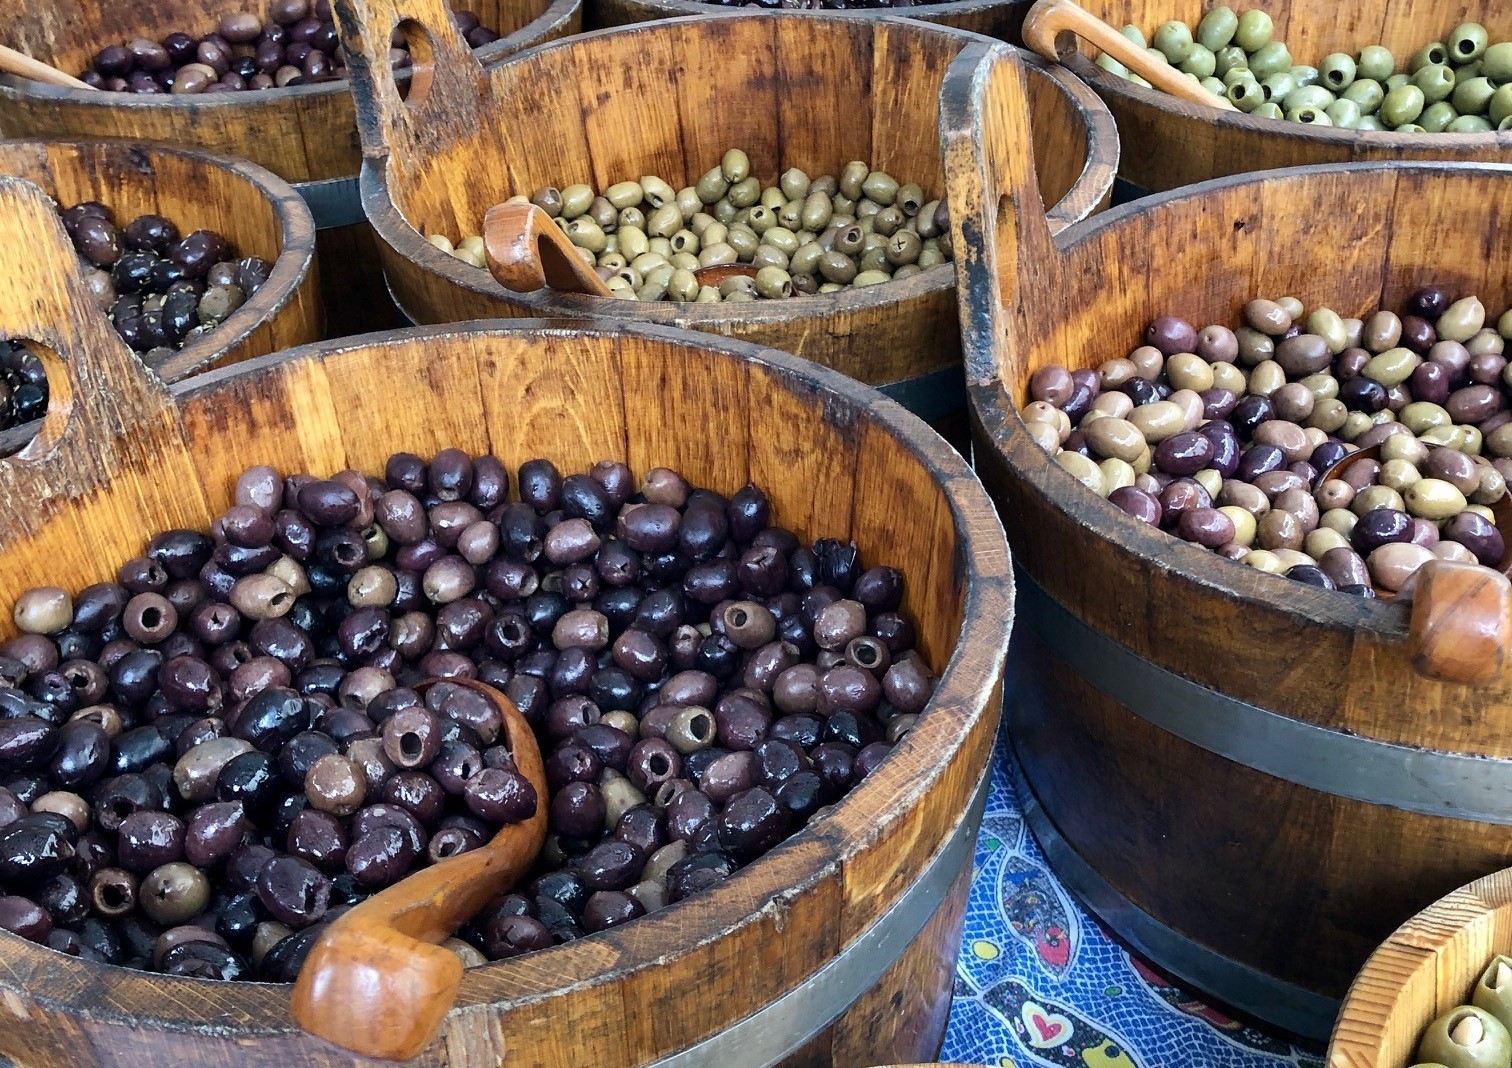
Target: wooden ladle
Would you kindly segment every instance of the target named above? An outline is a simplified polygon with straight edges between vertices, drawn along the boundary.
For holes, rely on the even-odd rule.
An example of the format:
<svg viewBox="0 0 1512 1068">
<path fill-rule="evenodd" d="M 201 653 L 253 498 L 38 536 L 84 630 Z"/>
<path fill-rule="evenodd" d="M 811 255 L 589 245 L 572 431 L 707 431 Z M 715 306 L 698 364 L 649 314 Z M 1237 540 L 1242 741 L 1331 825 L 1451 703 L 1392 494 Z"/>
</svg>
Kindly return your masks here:
<svg viewBox="0 0 1512 1068">
<path fill-rule="evenodd" d="M 1491 508 L 1505 545 L 1503 558 L 1494 569 L 1468 563 L 1444 560 L 1431 560 L 1410 577 L 1394 599 L 1412 604 L 1407 647 L 1414 670 L 1429 679 L 1468 684 L 1488 682 L 1500 673 L 1512 644 L 1512 555 L 1512 495 L 1504 494 Z M 1320 476 L 1319 483 L 1340 476 L 1356 463 L 1379 459 L 1382 447 L 1378 444 L 1346 455 Z"/>
<path fill-rule="evenodd" d="M 482 233 L 488 270 L 500 284 L 513 292 L 526 293 L 546 288 L 561 292 L 613 298 L 614 294 L 596 271 L 583 260 L 570 240 L 545 211 L 534 205 L 515 202 L 495 205 L 486 213 Z M 754 277 L 758 268 L 747 263 L 703 267 L 693 273 L 700 283 L 718 286 L 724 279 L 738 275 Z"/>
<path fill-rule="evenodd" d="M 11 48 L 0 45 L 0 71 L 38 82 L 64 87 L 97 91 L 95 87 L 58 69 Z"/>
<path fill-rule="evenodd" d="M 508 891 L 531 868 L 545 840 L 549 794 L 541 755 L 533 731 L 510 699 L 490 686 L 470 680 L 450 680 L 488 696 L 500 712 L 504 742 L 522 775 L 536 788 L 537 808 L 530 820 L 501 828 L 489 843 L 419 871 L 357 905 L 334 922 L 312 949 L 293 988 L 290 1013 L 298 1027 L 345 1049 L 368 1057 L 399 1060 L 415 1057 L 435 1039 L 454 1000 L 464 970 L 459 956 L 438 945 L 493 898 Z"/>
<path fill-rule="evenodd" d="M 1028 46 L 1049 60 L 1059 62 L 1065 48 L 1066 53 L 1075 52 L 1075 43 L 1071 36 L 1080 37 L 1123 64 L 1158 89 L 1186 101 L 1224 110 L 1237 111 L 1227 99 L 1211 92 L 1170 64 L 1162 62 L 1086 11 L 1072 0 L 1038 0 L 1029 11 L 1023 27 L 1023 39 Z"/>
</svg>

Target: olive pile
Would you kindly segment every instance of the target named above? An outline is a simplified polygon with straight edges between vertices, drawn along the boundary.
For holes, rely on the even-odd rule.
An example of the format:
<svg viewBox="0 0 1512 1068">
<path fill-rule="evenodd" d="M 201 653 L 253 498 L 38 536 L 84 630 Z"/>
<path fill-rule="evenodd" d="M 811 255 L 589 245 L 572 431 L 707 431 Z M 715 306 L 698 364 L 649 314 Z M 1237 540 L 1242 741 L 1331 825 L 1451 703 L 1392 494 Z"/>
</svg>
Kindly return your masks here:
<svg viewBox="0 0 1512 1068">
<path fill-rule="evenodd" d="M 157 215 L 143 215 L 118 228 L 109 209 L 96 202 L 85 202 L 63 210 L 63 223 L 86 267 L 86 282 L 102 308 L 109 313 L 119 335 L 134 350 L 151 358 L 164 356 L 212 332 L 267 281 L 272 265 L 258 257 L 237 259 L 236 250 L 216 231 L 197 230 L 182 238 L 174 222 Z"/>
<path fill-rule="evenodd" d="M 1125 26 L 1122 34 L 1163 62 L 1168 62 L 1248 114 L 1309 124 L 1372 131 L 1480 133 L 1512 127 L 1512 42 L 1492 43 L 1484 26 L 1463 22 L 1442 39 L 1427 42 L 1403 64 L 1385 47 L 1370 44 L 1355 54 L 1333 53 L 1314 66 L 1296 64 L 1284 42 L 1275 39 L 1271 16 L 1256 9 L 1237 16 L 1228 6 L 1210 9 L 1195 30 L 1178 20 L 1162 24 L 1148 43 L 1139 27 Z M 1104 69 L 1141 84 L 1149 84 L 1109 56 L 1096 60 Z"/>
<path fill-rule="evenodd" d="M 618 298 L 706 302 L 737 302 L 836 292 L 906 278 L 952 259 L 948 213 L 942 200 L 928 200 L 918 184 L 904 184 L 858 160 L 847 164 L 839 176 L 811 178 L 797 167 L 785 171 L 774 185 L 763 187 L 744 151 L 731 149 L 693 185 L 677 190 L 656 175 L 617 183 L 598 194 L 587 184 L 545 188 L 510 201 L 534 203 L 551 216 Z M 473 266 L 486 267 L 482 237 L 472 234 L 454 246 L 445 235 L 434 235 L 430 242 Z M 698 269 L 735 264 L 751 264 L 756 275 L 725 278 L 718 286 L 699 284 Z"/>
<path fill-rule="evenodd" d="M 379 479 L 346 470 L 327 480 L 252 467 L 235 484 L 235 502 L 204 534 L 180 529 L 159 534 L 110 581 L 79 590 L 30 589 L 13 606 L 20 635 L 0 645 L 0 928 L 86 959 L 203 978 L 292 981 L 320 931 L 347 908 L 417 867 L 480 846 L 496 828 L 549 806 L 549 837 L 529 882 L 473 920 L 451 945 L 469 964 L 528 952 L 624 922 L 705 889 L 772 848 L 868 775 L 915 722 L 934 686 L 900 606 L 904 580 L 890 567 L 861 568 L 854 546 L 826 539 L 809 546 L 770 522 L 767 498 L 752 484 L 725 499 L 662 467 L 640 481 L 615 461 L 564 478 L 548 460 L 527 461 L 513 480 L 496 458 L 446 450 L 429 461 L 396 453 Z M 475 678 L 507 693 L 539 737 L 551 796 L 538 798 L 502 744 L 499 710 L 479 693 L 446 680 Z"/>
<path fill-rule="evenodd" d="M 49 395 L 47 377 L 41 361 L 21 344 L 0 340 L 0 430 L 40 418 L 45 414 Z"/>
<path fill-rule="evenodd" d="M 142 37 L 100 49 L 80 79 L 99 89 L 140 94 L 197 94 L 269 89 L 346 79 L 345 61 L 328 0 L 272 0 L 266 18 L 248 10 L 222 16 L 215 31 L 199 37 L 177 30 L 158 40 Z M 471 47 L 480 48 L 499 39 L 499 35 L 481 25 L 470 11 L 453 11 L 453 19 Z M 395 70 L 412 63 L 402 32 L 395 30 L 388 59 Z"/>
<path fill-rule="evenodd" d="M 1503 353 L 1512 311 L 1490 328 L 1481 300 L 1431 287 L 1415 292 L 1402 316 L 1382 310 L 1361 321 L 1319 306 L 1308 313 L 1296 298 L 1249 301 L 1237 329 L 1214 323 L 1199 330 L 1180 318 L 1164 316 L 1149 324 L 1142 346 L 1093 370 L 1044 367 L 1031 376 L 1023 418 L 1031 435 L 1074 477 L 1129 515 L 1244 564 L 1318 586 L 1371 598 L 1378 588 L 1393 593 L 1425 562 L 1437 558 L 1496 566 L 1507 550 L 1490 506 L 1504 498 L 1512 471 L 1512 377 Z M 1349 453 L 1379 444 L 1380 460 L 1361 458 L 1332 478 L 1322 477 Z"/>
<path fill-rule="evenodd" d="M 1512 970 L 1512 959 L 1498 955 L 1478 980 L 1472 996 L 1472 1004 L 1454 1008 L 1443 1014 L 1429 1025 L 1421 1039 L 1414 1068 L 1512 1068 Z"/>
</svg>

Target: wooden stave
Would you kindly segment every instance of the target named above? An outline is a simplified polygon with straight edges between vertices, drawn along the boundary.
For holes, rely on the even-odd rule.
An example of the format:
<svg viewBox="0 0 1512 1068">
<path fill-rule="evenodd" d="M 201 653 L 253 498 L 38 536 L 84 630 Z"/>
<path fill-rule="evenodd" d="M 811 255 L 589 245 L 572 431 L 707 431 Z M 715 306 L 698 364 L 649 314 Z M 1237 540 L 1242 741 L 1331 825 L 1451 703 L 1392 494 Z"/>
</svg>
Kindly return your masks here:
<svg viewBox="0 0 1512 1068">
<path fill-rule="evenodd" d="M 644 922 L 550 950 L 532 962 L 492 965 L 468 973 L 450 1030 L 419 1063 L 492 1063 L 497 1042 L 532 1032 L 541 1049 L 595 1018 L 602 1038 L 607 969 L 622 961 L 629 994 L 651 995 L 669 966 L 685 960 L 707 990 L 751 981 L 752 970 L 706 966 L 739 959 L 744 940 L 776 939 L 782 950 L 757 977 L 778 973 L 792 985 L 873 927 L 921 870 L 918 846 L 937 841 L 935 827 L 956 826 L 962 868 L 943 908 L 900 961 L 908 975 L 937 974 L 936 1006 L 948 999 L 952 954 L 941 947 L 958 936 L 972 838 L 967 798 L 980 791 L 992 746 L 1011 603 L 1011 579 L 1000 524 L 966 464 L 912 417 L 844 378 L 780 353 L 651 327 L 589 325 L 575 329 L 534 321 L 477 329 L 421 329 L 309 346 L 220 369 L 170 388 L 145 374 L 99 316 L 88 311 L 70 261 L 43 247 L 40 272 L 14 272 L 15 292 L 0 286 L 0 319 L 50 347 L 70 386 L 22 464 L 0 461 L 0 497 L 35 500 L 35 507 L 0 516 L 5 597 L 34 582 L 40 566 L 71 570 L 71 585 L 108 573 L 116 552 L 161 525 L 202 524 L 229 502 L 233 474 L 254 458 L 289 469 L 370 468 L 395 447 L 427 453 L 448 444 L 509 455 L 557 427 L 560 462 L 568 465 L 616 451 L 642 468 L 643 450 L 727 491 L 749 476 L 765 481 L 794 464 L 779 441 L 744 430 L 718 441 L 665 439 L 659 404 L 623 424 L 619 444 L 594 424 L 565 431 L 555 396 L 602 395 L 585 369 L 561 358 L 568 344 L 620 371 L 622 381 L 697 405 L 701 390 L 731 388 L 808 426 L 822 446 L 805 465 L 834 466 L 825 449 L 854 453 L 831 481 L 893 488 L 886 502 L 865 491 L 844 500 L 853 534 L 873 546 L 899 538 L 920 548 L 919 587 L 907 597 L 921 624 L 920 648 L 939 663 L 954 648 L 928 713 L 898 751 L 830 815 L 718 890 Z M 90 1016 L 117 1013 L 143 1063 L 156 1063 L 167 1049 L 211 1064 L 352 1063 L 287 1032 L 287 987 L 176 980 L 85 964 L 7 936 L 5 1051 L 29 1064 L 123 1062 L 109 1035 L 90 1033 Z M 700 1039 L 730 1022 L 698 1004 L 658 1032 L 627 1032 L 619 1041 L 653 1053 Z M 542 413 L 536 423 L 485 408 L 490 374 L 521 388 Z M 366 392 L 376 360 L 401 388 L 398 414 L 380 413 Z M 813 501 L 778 481 L 772 499 L 796 521 Z M 60 223 L 37 195 L 25 224 L 64 240 Z M 89 1011 L 56 1015 L 43 1001 L 76 992 Z M 825 1038 L 838 1059 L 857 1038 L 840 1021 Z M 920 541 L 920 510 L 949 527 Z M 0 201 L 14 199 L 31 186 L 0 179 Z M 327 416 L 289 426 L 289 410 Z M 414 414 L 426 392 L 447 404 Z M 885 1012 L 872 994 L 852 1011 Z M 379 447 L 364 434 L 382 426 L 391 432 Z M 21 252 L 0 247 L 0 263 L 17 264 Z M 542 401 L 530 383 L 555 392 Z M 151 1033 L 161 1045 L 137 1047 Z M 908 472 L 924 481 L 908 491 Z"/>
<path fill-rule="evenodd" d="M 863 19 L 890 16 L 903 17 L 992 37 L 1017 45 L 1022 45 L 1021 29 L 1032 0 L 948 0 L 937 4 L 919 4 L 909 8 L 855 9 L 822 12 L 826 15 Z M 707 14 L 711 6 L 698 0 L 588 0 L 587 19 L 592 30 L 661 19 Z"/>
<path fill-rule="evenodd" d="M 872 384 L 888 383 L 954 367 L 960 354 L 952 307 L 954 276 L 942 266 L 906 280 L 864 290 L 757 304 L 735 313 L 720 306 L 614 303 L 574 295 L 510 294 L 489 277 L 430 245 L 407 221 L 406 210 L 396 203 L 391 186 L 393 158 L 371 148 L 361 176 L 364 209 L 377 234 L 390 292 L 402 312 L 413 322 L 463 321 L 497 316 L 546 315 L 577 319 L 608 315 L 616 320 L 654 323 L 721 334 L 790 351 Z M 1117 144 L 1112 128 L 1094 98 L 1077 79 L 1063 79 L 1053 66 L 1030 59 L 1037 72 L 1048 76 L 1086 122 L 1088 152 L 1079 173 L 1051 216 L 1058 228 L 1099 209 L 1111 196 L 1111 169 L 1116 167 Z M 909 32 L 909 22 L 892 16 L 847 22 L 843 13 L 743 13 L 678 19 L 673 25 L 651 24 L 636 28 L 643 33 L 720 32 L 719 25 L 737 20 L 810 19 L 826 33 L 837 34 L 867 23 L 900 33 Z M 622 29 L 597 31 L 539 49 L 516 61 L 522 64 L 553 50 L 585 49 L 629 38 Z M 890 373 L 869 370 L 864 354 L 884 347 L 922 355 Z M 855 331 L 835 338 L 824 324 L 839 321 Z M 496 89 L 502 76 L 496 67 L 489 76 Z M 921 35 L 933 28 L 914 26 Z"/>
</svg>

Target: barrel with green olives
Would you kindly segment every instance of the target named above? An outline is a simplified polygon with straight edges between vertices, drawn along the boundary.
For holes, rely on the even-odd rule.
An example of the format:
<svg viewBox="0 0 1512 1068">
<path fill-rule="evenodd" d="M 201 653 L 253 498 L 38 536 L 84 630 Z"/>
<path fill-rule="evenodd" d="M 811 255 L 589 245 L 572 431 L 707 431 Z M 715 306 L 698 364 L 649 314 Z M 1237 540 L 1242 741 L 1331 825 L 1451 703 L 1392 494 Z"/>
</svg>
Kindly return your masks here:
<svg viewBox="0 0 1512 1068">
<path fill-rule="evenodd" d="M 1419 1042 L 1414 1068 L 1509 1068 L 1512 1064 L 1512 961 L 1499 954 L 1484 971 L 1475 986 L 1470 1004 L 1460 1005 L 1439 1016 L 1427 1027 Z"/>
<path fill-rule="evenodd" d="M 1172 315 L 1150 322 L 1139 345 L 1091 370 L 1049 366 L 1032 375 L 1021 414 L 1031 435 L 1075 478 L 1129 515 L 1243 564 L 1320 587 L 1366 597 L 1396 594 L 1423 563 L 1439 558 L 1499 568 L 1507 549 L 1493 506 L 1503 501 L 1512 472 L 1512 377 L 1504 352 L 1512 311 L 1491 320 L 1479 298 L 1429 286 L 1414 293 L 1400 313 L 1381 309 L 1363 318 L 1344 317 L 1324 305 L 1308 309 L 1295 297 L 1250 300 L 1235 323 L 1198 326 Z M 1378 446 L 1378 455 L 1339 466 L 1351 453 Z"/>
<path fill-rule="evenodd" d="M 769 183 L 752 174 L 749 156 L 733 148 L 689 186 L 678 189 L 656 175 L 617 182 L 598 192 L 586 183 L 543 188 L 510 201 L 538 205 L 562 228 L 585 262 L 594 267 L 617 298 L 637 300 L 736 302 L 830 293 L 903 279 L 952 261 L 949 216 L 943 200 L 931 197 L 916 183 L 904 182 L 861 161 L 850 161 L 838 175 L 811 176 L 793 167 Z M 477 267 L 486 267 L 482 237 L 473 233 L 455 243 L 439 233 L 430 237 L 432 244 Z M 756 268 L 753 275 L 727 277 L 717 285 L 701 283 L 697 271 L 736 263 Z"/>
<path fill-rule="evenodd" d="M 1365 43 L 1357 51 L 1295 57 L 1276 33 L 1271 17 L 1259 9 L 1238 13 L 1222 4 L 1207 11 L 1195 28 L 1175 19 L 1162 24 L 1147 38 L 1142 28 L 1127 24 L 1121 32 L 1159 62 L 1168 63 L 1247 114 L 1319 126 L 1371 131 L 1481 133 L 1512 128 L 1512 42 L 1493 41 L 1483 24 L 1468 22 L 1442 26 L 1442 33 L 1410 54 L 1396 55 L 1381 45 Z M 1096 63 L 1112 73 L 1148 87 L 1148 82 L 1105 54 Z"/>
</svg>

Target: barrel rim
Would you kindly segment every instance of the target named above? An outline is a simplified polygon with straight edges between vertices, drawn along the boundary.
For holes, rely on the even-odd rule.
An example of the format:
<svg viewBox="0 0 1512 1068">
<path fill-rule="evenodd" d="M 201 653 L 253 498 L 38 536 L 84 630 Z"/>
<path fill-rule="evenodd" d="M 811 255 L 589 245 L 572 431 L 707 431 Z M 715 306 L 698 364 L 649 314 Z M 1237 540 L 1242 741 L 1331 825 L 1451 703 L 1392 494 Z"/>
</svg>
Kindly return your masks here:
<svg viewBox="0 0 1512 1068">
<path fill-rule="evenodd" d="M 1213 594 L 1274 613 L 1286 613 L 1324 627 L 1363 631 L 1388 640 L 1406 639 L 1408 610 L 1401 602 L 1359 598 L 1310 587 L 1230 561 L 1132 518 L 1082 485 L 1031 438 L 1003 381 L 994 355 L 989 380 L 967 382 L 979 444 L 989 444 L 1016 478 L 1032 490 L 1048 508 L 1112 545 L 1120 555 L 1143 563 L 1156 561 L 1160 568 Z M 1253 185 L 1299 183 L 1342 174 L 1386 172 L 1430 176 L 1480 173 L 1512 181 L 1512 164 L 1407 160 L 1375 160 L 1341 164 L 1322 164 L 1239 173 L 1157 193 L 1073 224 L 1051 238 L 1062 255 L 1106 230 L 1133 226 L 1170 204 L 1201 201 L 1216 192 Z M 1000 299 L 996 281 L 980 258 L 962 263 L 961 271 L 974 276 L 961 293 L 961 322 L 989 322 Z"/>
<path fill-rule="evenodd" d="M 841 10 L 819 9 L 798 9 L 793 12 L 800 15 L 832 16 L 853 19 L 867 19 L 905 17 L 915 21 L 939 22 L 953 15 L 968 14 L 999 9 L 1006 11 L 1027 10 L 1035 0 L 946 0 L 942 3 L 917 4 L 907 8 L 854 8 Z M 642 20 L 661 19 L 683 16 L 708 14 L 711 5 L 700 0 L 613 0 L 629 11 L 646 12 Z M 905 16 L 898 13 L 905 10 L 911 13 Z"/>
<path fill-rule="evenodd" d="M 316 226 L 307 204 L 292 185 L 257 163 L 188 146 L 156 142 L 145 143 L 123 139 L 46 138 L 0 139 L 0 157 L 11 150 L 20 153 L 40 149 L 55 161 L 55 150 L 81 156 L 89 151 L 104 150 L 130 157 L 174 157 L 231 174 L 256 191 L 268 202 L 278 223 L 280 248 L 266 283 L 211 334 L 173 353 L 150 369 L 170 383 L 208 367 L 245 342 L 293 301 L 316 265 Z"/>
<path fill-rule="evenodd" d="M 485 270 L 473 267 L 430 244 L 409 221 L 391 196 L 388 174 L 395 158 L 389 153 L 364 156 L 360 178 L 360 196 L 368 221 L 383 243 L 425 275 L 496 303 L 529 309 L 531 314 L 613 319 L 711 331 L 855 314 L 870 309 L 916 302 L 956 289 L 956 273 L 949 261 L 907 279 L 833 293 L 753 302 L 734 311 L 724 303 L 709 305 L 669 301 L 641 302 L 541 290 L 527 295 L 507 290 Z M 1118 167 L 1119 143 L 1116 125 L 1108 108 L 1079 78 L 1027 51 L 1016 49 L 1026 65 L 1052 81 L 1068 99 L 1085 126 L 1087 150 L 1080 175 L 1049 215 L 1053 231 L 1093 212 L 1109 196 Z M 697 32 L 702 27 L 734 20 L 809 19 L 827 28 L 815 32 L 839 33 L 859 12 L 762 10 L 696 15 L 609 27 L 548 42 L 510 57 L 505 63 L 524 63 L 553 50 L 600 47 L 600 42 L 632 34 Z M 983 35 L 889 15 L 872 16 L 867 21 L 886 24 L 906 32 L 961 40 L 963 44 L 994 41 Z"/>
<path fill-rule="evenodd" d="M 236 121 L 248 121 L 247 112 L 276 111 L 303 106 L 309 100 L 347 91 L 347 81 L 331 81 L 250 92 L 183 95 L 115 93 L 46 84 L 0 72 L 0 101 L 10 97 L 36 99 L 58 107 L 95 109 L 107 107 L 172 109 L 192 105 L 194 109 L 246 108 Z M 473 52 L 481 64 L 489 66 L 546 40 L 580 12 L 583 0 L 549 0 L 539 15 L 511 33 Z M 412 71 L 394 72 L 394 79 L 402 84 L 408 81 Z"/>
<path fill-rule="evenodd" d="M 960 634 L 919 723 L 880 767 L 900 767 L 909 756 L 918 769 L 906 777 L 871 775 L 824 816 L 711 890 L 628 925 L 528 955 L 526 969 L 516 961 L 494 962 L 465 972 L 455 1010 L 513 1009 L 562 994 L 606 984 L 665 963 L 775 916 L 822 880 L 843 887 L 847 866 L 908 817 L 908 803 L 939 789 L 961 786 L 963 798 L 986 769 L 1002 703 L 997 699 L 1013 616 L 1013 582 L 1008 545 L 996 509 L 964 460 L 916 416 L 876 392 L 832 370 L 771 348 L 648 324 L 507 319 L 404 329 L 313 343 L 212 370 L 170 386 L 170 394 L 182 404 L 296 364 L 402 347 L 416 341 L 488 342 L 522 338 L 547 353 L 577 339 L 640 339 L 683 350 L 677 362 L 718 359 L 759 367 L 791 392 L 824 397 L 838 420 L 878 427 L 928 469 L 947 504 L 958 541 L 957 561 L 964 591 Z M 158 975 L 84 962 L 0 931 L 0 950 L 16 983 L 26 983 L 25 998 L 69 1014 L 75 1020 L 180 1033 L 274 1040 L 300 1038 L 287 1013 L 291 985 L 232 983 Z M 108 976 L 114 1002 L 162 1005 L 165 1015 L 148 1017 L 100 1005 L 53 1001 L 47 990 L 97 991 Z M 960 755 L 969 742 L 979 743 L 978 766 L 963 770 L 948 758 Z M 765 902 L 758 908 L 737 905 L 732 916 L 716 918 L 730 900 Z"/>
<path fill-rule="evenodd" d="M 1394 131 L 1361 131 L 1268 119 L 1237 111 L 1229 112 L 1185 101 L 1155 89 L 1146 88 L 1110 73 L 1079 53 L 1067 60 L 1067 65 L 1101 95 L 1119 98 L 1191 123 L 1240 130 L 1280 141 L 1288 140 L 1334 149 L 1342 159 L 1352 158 L 1354 150 L 1367 146 L 1373 150 L 1441 156 L 1498 149 L 1506 150 L 1512 159 L 1512 130 L 1477 133 L 1401 133 Z M 678 2 L 674 0 L 638 0 L 638 2 Z"/>
</svg>

